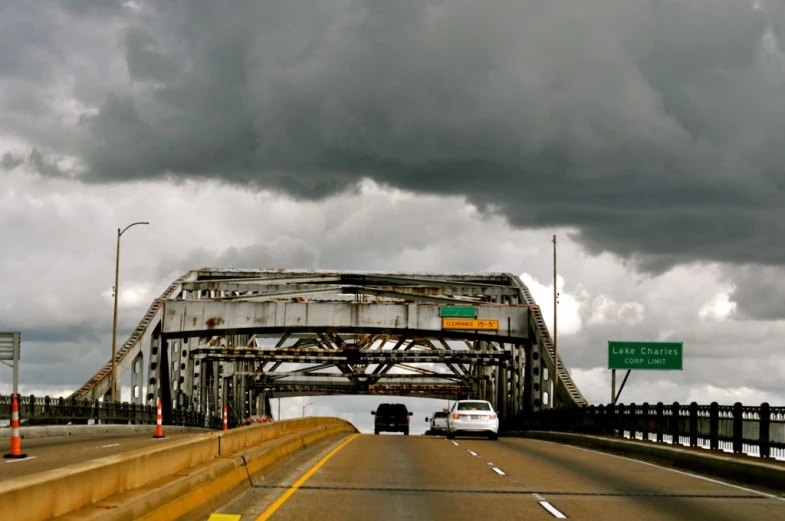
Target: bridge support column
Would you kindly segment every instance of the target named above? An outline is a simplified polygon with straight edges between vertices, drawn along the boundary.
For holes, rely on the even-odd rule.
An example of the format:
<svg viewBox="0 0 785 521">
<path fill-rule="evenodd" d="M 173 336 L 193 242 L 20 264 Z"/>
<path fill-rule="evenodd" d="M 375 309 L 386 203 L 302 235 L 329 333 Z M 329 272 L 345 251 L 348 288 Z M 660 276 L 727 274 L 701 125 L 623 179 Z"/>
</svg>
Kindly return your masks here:
<svg viewBox="0 0 785 521">
<path fill-rule="evenodd" d="M 170 355 L 171 341 L 167 340 L 161 341 L 159 372 L 160 376 L 159 385 L 159 390 L 162 407 L 162 420 L 164 424 L 171 425 L 173 420 L 173 410 L 172 389 L 173 385 L 170 361 Z"/>
<path fill-rule="evenodd" d="M 525 393 L 528 399 L 527 408 L 532 411 L 539 411 L 544 407 L 543 398 L 543 392 L 548 391 L 547 387 L 549 383 L 544 374 L 546 369 L 545 358 L 547 355 L 545 346 L 534 341 L 530 345 L 527 351 L 526 362 L 526 372 Z"/>
<path fill-rule="evenodd" d="M 144 392 L 144 355 L 141 349 L 134 359 L 131 365 L 131 396 L 130 403 L 137 405 L 142 405 L 145 399 Z"/>
<path fill-rule="evenodd" d="M 190 355 L 191 339 L 185 339 L 181 345 L 180 354 L 180 364 L 181 374 L 179 379 L 180 385 L 179 384 L 181 398 L 180 405 L 186 411 L 193 411 L 195 408 L 196 397 L 195 396 L 195 390 L 196 386 L 194 385 L 196 370 L 194 357 Z"/>
<path fill-rule="evenodd" d="M 162 344 L 160 323 L 151 335 L 149 353 L 148 385 L 147 389 L 146 404 L 149 406 L 156 406 L 156 399 L 161 397 L 159 390 L 161 379 L 161 372 Z"/>
</svg>

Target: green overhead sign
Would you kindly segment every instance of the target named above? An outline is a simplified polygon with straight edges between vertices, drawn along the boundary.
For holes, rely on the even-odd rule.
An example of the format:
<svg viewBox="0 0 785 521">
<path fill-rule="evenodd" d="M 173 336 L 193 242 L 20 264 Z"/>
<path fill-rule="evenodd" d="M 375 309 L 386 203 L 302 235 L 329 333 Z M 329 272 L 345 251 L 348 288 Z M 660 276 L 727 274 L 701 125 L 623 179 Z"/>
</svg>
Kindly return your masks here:
<svg viewBox="0 0 785 521">
<path fill-rule="evenodd" d="M 608 341 L 608 369 L 664 370 L 683 370 L 683 342 L 641 342 L 619 341 Z"/>
<path fill-rule="evenodd" d="M 441 306 L 440 309 L 440 317 L 461 318 L 475 318 L 477 315 L 477 308 L 469 306 Z"/>
</svg>

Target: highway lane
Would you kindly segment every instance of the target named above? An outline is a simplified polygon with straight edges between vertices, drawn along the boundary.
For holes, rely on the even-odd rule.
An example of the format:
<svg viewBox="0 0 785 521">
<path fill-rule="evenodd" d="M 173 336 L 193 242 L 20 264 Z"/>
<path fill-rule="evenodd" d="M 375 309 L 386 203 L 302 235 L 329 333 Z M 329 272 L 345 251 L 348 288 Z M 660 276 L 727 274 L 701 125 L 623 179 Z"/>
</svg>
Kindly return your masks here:
<svg viewBox="0 0 785 521">
<path fill-rule="evenodd" d="M 21 451 L 29 456 L 25 459 L 0 459 L 0 481 L 58 468 L 132 450 L 165 444 L 173 441 L 196 435 L 192 433 L 165 433 L 166 439 L 153 439 L 151 430 L 151 434 L 81 436 L 22 439 Z M 7 446 L 2 453 L 4 454 L 10 450 Z"/>
<path fill-rule="evenodd" d="M 553 519 L 674 521 L 679 520 L 768 520 L 785 518 L 785 501 L 757 492 L 635 461 L 573 447 L 534 440 L 507 438 L 494 442 L 478 439 L 457 439 L 454 443 L 443 438 L 393 435 L 360 435 L 350 441 L 326 460 L 321 459 L 351 437 L 343 437 L 301 454 L 284 469 L 278 470 L 217 511 L 227 517 L 213 519 L 237 521 L 268 519 L 273 521 L 306 520 L 416 519 L 489 521 L 497 519 Z M 313 473 L 302 483 L 302 476 Z"/>
</svg>

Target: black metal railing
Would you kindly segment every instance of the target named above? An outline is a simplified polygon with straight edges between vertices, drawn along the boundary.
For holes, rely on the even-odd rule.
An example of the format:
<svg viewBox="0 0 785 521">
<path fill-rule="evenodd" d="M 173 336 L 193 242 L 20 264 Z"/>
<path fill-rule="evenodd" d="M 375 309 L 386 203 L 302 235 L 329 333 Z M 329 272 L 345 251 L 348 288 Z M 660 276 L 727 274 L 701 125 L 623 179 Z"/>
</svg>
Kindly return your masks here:
<svg viewBox="0 0 785 521">
<path fill-rule="evenodd" d="M 767 402 L 759 406 L 745 406 L 740 403 L 729 406 L 721 406 L 715 402 L 709 405 L 699 405 L 695 402 L 685 406 L 676 402 L 670 405 L 660 403 L 653 405 L 619 404 L 545 410 L 509 419 L 502 426 L 502 431 L 531 430 L 544 430 L 613 436 L 738 453 L 744 453 L 766 458 L 785 458 L 785 407 L 771 407 Z"/>
<path fill-rule="evenodd" d="M 140 405 L 124 402 L 108 402 L 73 399 L 69 398 L 36 397 L 32 396 L 18 396 L 19 414 L 22 425 L 52 425 L 97 423 L 102 424 L 155 424 L 157 411 L 155 406 Z M 172 414 L 172 425 L 215 428 L 221 429 L 221 421 L 219 417 L 207 417 L 201 413 L 173 409 Z M 11 400 L 10 395 L 0 395 L 0 419 L 11 419 Z"/>
</svg>

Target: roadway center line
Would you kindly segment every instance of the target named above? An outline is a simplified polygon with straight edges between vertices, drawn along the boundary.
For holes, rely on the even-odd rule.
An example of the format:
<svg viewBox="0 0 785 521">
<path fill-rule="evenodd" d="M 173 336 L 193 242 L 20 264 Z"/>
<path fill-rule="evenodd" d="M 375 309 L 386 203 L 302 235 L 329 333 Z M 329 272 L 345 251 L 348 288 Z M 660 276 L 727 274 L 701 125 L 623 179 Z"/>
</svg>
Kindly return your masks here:
<svg viewBox="0 0 785 521">
<path fill-rule="evenodd" d="M 36 456 L 32 456 L 30 457 L 15 459 L 11 459 L 5 462 L 6 463 L 12 463 L 30 460 L 36 458 Z"/>
<path fill-rule="evenodd" d="M 492 466 L 492 470 L 498 474 L 503 476 L 506 475 L 502 470 L 494 466 L 493 468 Z"/>
<path fill-rule="evenodd" d="M 115 444 L 106 445 L 99 447 L 102 448 L 106 448 L 118 446 L 121 444 L 117 443 Z"/>
<path fill-rule="evenodd" d="M 354 434 L 331 451 L 317 463 L 280 496 L 277 500 L 264 511 L 255 521 L 265 521 L 271 517 L 277 510 L 282 505 L 318 470 L 331 458 L 340 450 L 353 440 L 362 434 Z"/>
<path fill-rule="evenodd" d="M 785 501 L 785 498 L 756 490 L 714 479 L 700 475 L 681 471 L 671 468 L 662 466 L 639 460 L 605 452 L 580 447 L 542 440 L 538 440 L 548 443 L 564 447 L 565 446 L 584 451 L 613 457 L 665 470 L 679 474 L 696 478 L 709 482 L 734 488 L 769 498 Z"/>
</svg>

